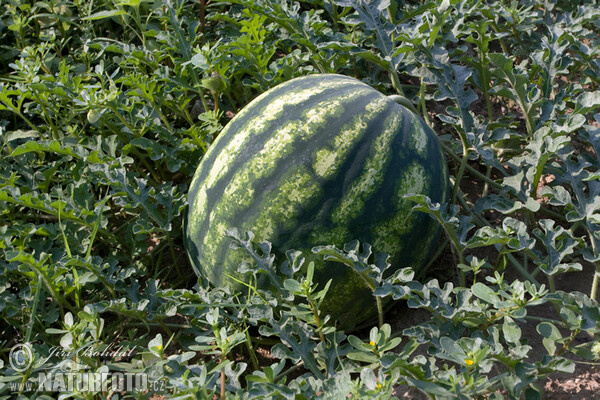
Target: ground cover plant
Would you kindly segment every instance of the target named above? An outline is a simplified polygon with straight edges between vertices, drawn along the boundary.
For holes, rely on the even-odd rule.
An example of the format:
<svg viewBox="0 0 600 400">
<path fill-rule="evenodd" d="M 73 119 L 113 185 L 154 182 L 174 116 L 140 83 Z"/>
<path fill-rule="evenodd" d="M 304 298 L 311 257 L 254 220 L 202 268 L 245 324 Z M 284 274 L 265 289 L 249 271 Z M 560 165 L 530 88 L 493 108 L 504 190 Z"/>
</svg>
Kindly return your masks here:
<svg viewBox="0 0 600 400">
<path fill-rule="evenodd" d="M 305 398 L 394 398 L 403 387 L 433 398 L 543 398 L 543 379 L 557 372 L 572 373 L 577 365 L 596 366 L 600 357 L 598 288 L 600 276 L 600 181 L 598 152 L 600 148 L 600 8 L 596 2 L 440 1 L 331 0 L 167 1 L 118 0 L 40 2 L 8 0 L 0 4 L 0 342 L 0 395 L 4 398 Z M 402 95 L 440 137 L 448 161 L 453 187 L 449 204 L 435 204 L 422 195 L 408 195 L 418 212 L 428 213 L 443 227 L 444 236 L 425 270 L 403 267 L 389 277 L 387 259 L 366 243 L 316 243 L 311 253 L 343 263 L 367 280 L 375 298 L 396 300 L 388 311 L 377 313 L 369 325 L 348 333 L 339 329 L 319 309 L 327 288 L 315 284 L 311 265 L 294 249 L 275 259 L 270 244 L 232 226 L 228 233 L 234 246 L 255 260 L 242 266 L 249 275 L 271 274 L 277 290 L 265 291 L 251 286 L 243 293 L 213 287 L 194 276 L 183 247 L 182 222 L 191 178 L 200 159 L 227 122 L 257 95 L 282 82 L 314 72 L 350 75 L 389 95 Z M 98 391 L 88 391 L 84 382 L 71 388 L 45 376 L 66 372 L 144 373 L 154 385 L 125 393 L 115 384 Z M 394 316 L 418 311 L 427 317 L 411 326 L 396 326 Z M 544 354 L 535 354 L 523 326 L 533 323 Z M 585 281 L 583 291 L 561 291 L 560 277 Z M 542 306 L 550 311 L 540 317 L 535 311 Z"/>
</svg>

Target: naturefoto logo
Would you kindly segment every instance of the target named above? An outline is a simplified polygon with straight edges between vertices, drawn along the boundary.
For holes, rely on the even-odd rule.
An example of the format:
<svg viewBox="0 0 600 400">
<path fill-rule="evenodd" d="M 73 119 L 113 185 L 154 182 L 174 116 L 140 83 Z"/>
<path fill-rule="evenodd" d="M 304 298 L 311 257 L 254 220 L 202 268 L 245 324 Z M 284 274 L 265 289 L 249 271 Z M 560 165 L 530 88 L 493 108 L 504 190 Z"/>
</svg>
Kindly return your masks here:
<svg viewBox="0 0 600 400">
<path fill-rule="evenodd" d="M 135 373 L 115 371 L 109 371 L 108 366 L 105 365 L 94 371 L 90 371 L 90 367 L 75 361 L 71 358 L 66 358 L 54 365 L 46 365 L 49 359 L 54 356 L 72 356 L 73 354 L 57 348 L 53 348 L 50 355 L 41 363 L 36 363 L 35 372 L 31 374 L 32 378 L 24 382 L 14 382 L 10 384 L 11 391 L 15 393 L 36 392 L 111 392 L 115 393 L 124 392 L 164 392 L 166 383 L 164 380 L 154 380 L 144 373 Z M 14 371 L 22 373 L 28 370 L 34 362 L 34 354 L 30 345 L 25 343 L 14 345 L 9 354 L 9 364 Z M 109 352 L 95 352 L 88 349 L 87 353 L 101 355 L 99 354 L 124 355 L 129 354 L 134 349 L 122 354 L 120 350 Z"/>
</svg>

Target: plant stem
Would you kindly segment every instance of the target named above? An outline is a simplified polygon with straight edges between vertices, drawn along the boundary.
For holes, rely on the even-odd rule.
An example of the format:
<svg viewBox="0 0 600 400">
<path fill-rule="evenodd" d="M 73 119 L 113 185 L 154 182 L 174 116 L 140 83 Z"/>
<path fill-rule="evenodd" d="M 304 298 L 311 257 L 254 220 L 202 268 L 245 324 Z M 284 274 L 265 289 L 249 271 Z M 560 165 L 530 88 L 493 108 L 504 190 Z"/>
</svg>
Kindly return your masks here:
<svg viewBox="0 0 600 400">
<path fill-rule="evenodd" d="M 29 119 L 16 108 L 11 105 L 13 104 L 2 102 L 6 107 L 12 111 L 27 123 L 31 129 L 36 131 L 39 132 L 37 126 L 32 123 Z"/>
<path fill-rule="evenodd" d="M 550 293 L 555 293 L 556 289 L 554 278 L 552 275 L 549 275 L 547 276 L 550 289 Z"/>
<path fill-rule="evenodd" d="M 49 114 L 45 105 L 37 94 L 33 96 L 40 106 L 41 109 L 49 126 L 51 127 L 53 135 L 52 135 L 54 139 L 58 140 L 60 139 L 58 130 L 52 119 Z"/>
<path fill-rule="evenodd" d="M 490 180 L 491 174 L 491 166 L 488 166 L 486 171 L 486 175 L 485 175 L 487 179 L 484 183 L 484 187 L 482 193 L 482 197 L 484 197 L 488 195 L 489 193 L 489 184 L 488 180 Z"/>
<path fill-rule="evenodd" d="M 457 133 L 459 136 L 463 149 L 463 154 L 458 171 L 455 178 L 455 182 L 450 202 L 455 203 L 456 198 L 465 169 L 468 163 L 469 149 L 467 137 L 465 132 L 459 129 L 456 129 Z"/>
<path fill-rule="evenodd" d="M 64 316 L 64 307 L 68 308 L 68 309 L 74 313 L 78 313 L 71 305 L 67 303 L 61 295 L 54 290 L 54 288 L 49 280 L 41 271 L 38 266 L 28 263 L 29 267 L 35 272 L 39 280 L 43 281 L 51 296 L 55 299 L 59 306 L 61 311 L 61 315 Z"/>
<path fill-rule="evenodd" d="M 318 308 L 309 294 L 307 294 L 307 298 L 309 302 L 310 309 L 312 310 L 317 327 L 319 335 L 321 341 L 325 343 L 326 341 L 323 332 L 323 324 L 320 318 Z"/>
<path fill-rule="evenodd" d="M 577 328 L 572 332 L 570 337 L 564 344 L 560 350 L 556 352 L 555 356 L 558 357 L 562 355 L 571 345 L 579 334 L 581 329 Z"/>
<path fill-rule="evenodd" d="M 418 115 L 418 111 L 410 101 L 405 97 L 401 95 L 389 95 L 388 98 L 405 107 L 411 111 Z"/>
<path fill-rule="evenodd" d="M 111 195 L 108 195 L 101 201 L 101 205 L 98 216 L 93 226 L 92 235 L 91 233 L 90 239 L 86 253 L 85 257 L 88 259 L 91 257 L 91 253 L 93 244 L 97 233 L 101 222 L 102 210 L 103 207 L 106 202 L 110 199 Z M 107 187 L 107 191 L 108 193 L 108 189 Z"/>
<path fill-rule="evenodd" d="M 599 285 L 600 281 L 600 262 L 596 261 L 594 264 L 595 268 L 595 271 L 590 294 L 590 298 L 593 300 L 596 300 L 597 293 L 597 289 Z"/>
<path fill-rule="evenodd" d="M 394 68 L 393 70 L 391 64 L 390 66 L 390 75 L 393 87 L 400 96 L 405 97 L 405 95 L 400 83 L 399 77 L 397 72 Z"/>
<path fill-rule="evenodd" d="M 381 299 L 379 296 L 375 296 L 378 314 L 378 320 L 379 328 L 381 328 L 382 327 L 384 322 L 383 315 L 383 308 Z"/>
<path fill-rule="evenodd" d="M 465 169 L 467 164 L 469 152 L 468 153 L 468 148 L 465 141 L 463 141 L 463 156 L 459 166 L 458 173 L 457 171 L 455 182 L 453 189 L 451 198 L 450 203 L 455 203 L 458 192 L 460 189 L 460 183 L 464 174 Z M 461 139 L 462 141 L 462 134 Z"/>
<path fill-rule="evenodd" d="M 245 333 L 246 339 L 245 343 L 253 366 L 255 370 L 259 370 L 260 368 L 259 362 L 254 350 L 252 346 L 252 342 L 248 329 L 245 329 Z"/>
<path fill-rule="evenodd" d="M 381 299 L 379 296 L 375 296 L 378 314 L 378 320 L 379 326 L 380 328 L 383 324 L 384 319 L 383 316 L 383 309 L 381 301 Z M 358 274 L 363 280 L 367 286 L 368 287 L 374 292 L 376 288 L 376 284 L 368 277 L 368 275 L 361 273 L 352 268 L 352 270 Z"/>
<path fill-rule="evenodd" d="M 220 381 L 221 385 L 220 392 L 220 399 L 223 400 L 225 399 L 225 375 L 224 368 L 222 368 L 220 372 Z M 223 354 L 221 359 L 221 363 L 224 363 L 226 360 L 226 356 L 227 355 Z"/>
<path fill-rule="evenodd" d="M 480 65 L 482 85 L 482 89 L 484 97 L 486 101 L 486 105 L 488 114 L 488 123 L 491 124 L 493 123 L 493 113 L 489 93 L 489 71 L 488 69 L 489 61 L 487 58 L 487 53 L 481 48 L 479 48 L 480 61 Z M 483 190 L 482 197 L 484 197 L 488 194 L 489 188 L 489 184 L 486 180 Z M 491 175 L 491 166 L 487 166 L 486 177 L 489 179 Z"/>
<path fill-rule="evenodd" d="M 426 274 L 426 272 L 435 261 L 442 253 L 446 248 L 448 244 L 450 241 L 448 237 L 446 235 L 446 238 L 443 243 L 439 246 L 435 252 L 430 258 L 428 262 L 424 267 L 419 270 L 418 275 L 418 280 L 425 278 Z"/>
<path fill-rule="evenodd" d="M 67 237 L 64 230 L 61 219 L 61 214 L 62 206 L 60 205 L 61 199 L 59 195 L 58 217 L 59 229 L 61 232 L 65 247 L 66 252 L 68 257 L 72 259 L 72 254 L 70 250 L 70 247 L 68 243 Z M 97 231 L 98 226 L 94 225 L 94 231 Z"/>
<path fill-rule="evenodd" d="M 596 300 L 598 283 L 599 283 L 600 279 L 600 265 L 597 263 L 595 263 L 595 271 L 592 283 L 591 294 L 590 292 L 590 297 L 592 300 Z"/>
<path fill-rule="evenodd" d="M 117 117 L 130 132 L 135 135 L 135 131 L 133 126 L 130 125 L 127 121 L 121 114 L 117 108 L 113 105 L 109 103 L 109 104 L 106 105 Z M 126 143 L 128 142 L 127 141 L 123 139 L 125 138 L 119 137 Z"/>
<path fill-rule="evenodd" d="M 457 239 L 456 242 L 455 242 L 451 240 L 457 253 L 459 259 L 458 263 L 460 264 L 458 265 L 465 264 L 463 252 L 460 247 L 460 244 Z M 466 287 L 466 279 L 465 272 L 463 269 L 459 269 L 459 285 L 462 287 Z"/>
<path fill-rule="evenodd" d="M 508 48 L 505 43 L 503 39 L 500 37 L 498 40 L 501 46 L 503 53 L 508 54 L 509 54 L 509 52 Z M 495 32 L 499 34 L 500 30 L 497 24 L 492 19 L 492 27 Z"/>
<path fill-rule="evenodd" d="M 432 128 L 432 126 L 428 116 L 427 111 L 425 99 L 425 91 L 426 87 L 425 83 L 422 79 L 420 88 L 419 99 L 420 104 L 423 118 L 426 124 L 431 128 Z"/>
<path fill-rule="evenodd" d="M 495 188 L 499 190 L 503 189 L 505 187 L 500 184 L 496 182 L 482 173 L 478 171 L 469 165 L 467 164 L 466 168 L 469 172 L 493 186 Z M 459 161 L 462 159 L 457 155 L 452 150 L 442 143 L 442 146 L 445 152 L 453 158 L 454 160 Z"/>
<path fill-rule="evenodd" d="M 537 201 L 538 195 L 538 189 L 544 167 L 550 157 L 548 153 L 544 153 L 540 158 L 537 165 L 533 179 L 531 192 L 530 193 L 530 197 Z"/>
<path fill-rule="evenodd" d="M 291 367 L 287 370 L 286 371 L 281 373 L 274 378 L 274 381 L 276 381 L 283 377 L 284 377 L 294 372 L 299 369 L 304 367 L 304 361 L 300 361 L 299 363 Z"/>
<path fill-rule="evenodd" d="M 480 64 L 482 79 L 482 90 L 486 101 L 486 105 L 488 114 L 488 122 L 493 124 L 493 113 L 489 93 L 489 73 L 488 66 L 489 62 L 487 58 L 486 54 L 480 47 L 479 51 L 480 59 Z"/>
<path fill-rule="evenodd" d="M 336 30 L 338 29 L 338 22 L 339 16 L 337 11 L 337 7 L 333 0 L 326 0 L 329 2 L 332 12 L 332 17 L 335 31 Z"/>
<path fill-rule="evenodd" d="M 26 333 L 24 340 L 24 343 L 29 343 L 31 340 L 32 333 L 35 322 L 35 317 L 37 314 L 37 310 L 39 302 L 41 290 L 42 290 L 42 280 L 41 275 L 38 275 L 38 279 L 34 301 L 32 306 L 30 320 Z"/>
<path fill-rule="evenodd" d="M 500 249 L 498 251 L 498 255 L 495 262 L 493 266 L 495 272 L 496 271 L 497 271 L 502 256 L 505 255 L 506 243 L 504 243 Z"/>
</svg>

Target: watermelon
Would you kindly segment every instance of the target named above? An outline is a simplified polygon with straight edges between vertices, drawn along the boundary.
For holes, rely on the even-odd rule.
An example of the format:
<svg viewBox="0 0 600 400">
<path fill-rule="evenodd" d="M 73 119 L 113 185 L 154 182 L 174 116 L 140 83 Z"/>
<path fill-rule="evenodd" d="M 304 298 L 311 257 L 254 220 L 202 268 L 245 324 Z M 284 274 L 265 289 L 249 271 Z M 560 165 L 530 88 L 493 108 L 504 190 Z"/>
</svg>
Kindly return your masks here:
<svg viewBox="0 0 600 400">
<path fill-rule="evenodd" d="M 355 239 L 372 245 L 375 250 L 388 253 L 394 268 L 412 267 L 417 270 L 426 262 L 439 237 L 440 226 L 426 214 L 411 210 L 415 204 L 403 198 L 406 193 L 426 194 L 435 202 L 447 202 L 449 187 L 447 166 L 437 137 L 419 116 L 359 80 L 336 74 L 321 74 L 297 78 L 276 86 L 255 99 L 234 117 L 215 140 L 199 164 L 189 191 L 185 230 L 186 249 L 196 273 L 207 278 L 215 286 L 227 285 L 243 288 L 228 276 L 249 280 L 237 272 L 238 265 L 249 257 L 244 251 L 232 249 L 225 230 L 236 227 L 242 232 L 252 231 L 257 241 L 269 240 L 280 261 L 287 249 L 301 250 L 308 259 L 315 262 L 315 280 L 322 288 L 330 278 L 332 283 L 323 306 L 342 326 L 349 327 L 376 314 L 374 297 L 359 275 L 346 266 L 316 258 L 309 250 L 318 245 L 335 245 L 339 247 Z"/>
</svg>

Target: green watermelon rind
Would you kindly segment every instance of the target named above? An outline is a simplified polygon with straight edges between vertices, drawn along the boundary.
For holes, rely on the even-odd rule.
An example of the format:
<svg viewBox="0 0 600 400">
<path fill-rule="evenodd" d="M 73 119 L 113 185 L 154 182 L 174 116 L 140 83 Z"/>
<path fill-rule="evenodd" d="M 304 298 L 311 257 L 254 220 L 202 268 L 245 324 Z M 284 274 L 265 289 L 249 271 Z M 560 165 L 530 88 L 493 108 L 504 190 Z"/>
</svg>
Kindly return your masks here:
<svg viewBox="0 0 600 400">
<path fill-rule="evenodd" d="M 449 190 L 448 171 L 437 137 L 417 115 L 360 81 L 340 75 L 324 74 L 296 78 L 267 91 L 254 100 L 232 119 L 211 146 L 198 166 L 188 194 L 189 205 L 185 230 L 186 248 L 195 271 L 217 286 L 234 284 L 227 274 L 243 279 L 237 272 L 238 265 L 248 256 L 244 252 L 230 248 L 226 230 L 233 227 L 254 233 L 257 241 L 269 240 L 280 260 L 287 249 L 299 250 L 316 263 L 315 279 L 323 284 L 333 279 L 325 304 L 325 311 L 329 312 L 346 327 L 371 317 L 375 309 L 375 300 L 361 278 L 348 267 L 320 260 L 310 255 L 310 249 L 316 246 L 333 244 L 340 247 L 354 239 L 371 244 L 375 250 L 388 253 L 395 268 L 412 267 L 416 270 L 423 266 L 439 236 L 440 226 L 426 214 L 412 211 L 413 204 L 402 196 L 411 193 L 427 194 L 434 202 L 446 202 Z"/>
</svg>

